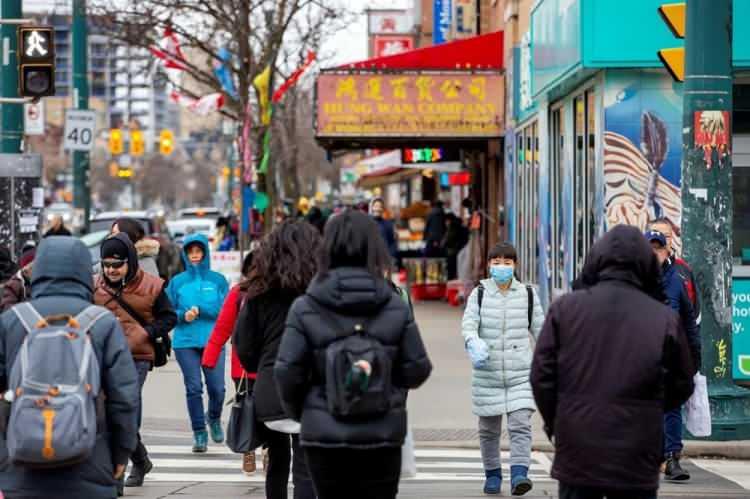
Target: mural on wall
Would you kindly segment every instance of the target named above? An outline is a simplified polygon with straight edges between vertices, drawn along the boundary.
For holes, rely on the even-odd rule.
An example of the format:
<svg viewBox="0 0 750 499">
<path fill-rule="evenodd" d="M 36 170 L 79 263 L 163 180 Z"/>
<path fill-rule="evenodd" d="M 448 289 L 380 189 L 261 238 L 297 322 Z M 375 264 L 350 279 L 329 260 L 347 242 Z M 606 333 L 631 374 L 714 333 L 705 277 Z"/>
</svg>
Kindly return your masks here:
<svg viewBox="0 0 750 499">
<path fill-rule="evenodd" d="M 667 76 L 643 71 L 608 71 L 605 99 L 604 171 L 606 225 L 610 227 L 620 224 L 634 225 L 644 231 L 650 219 L 665 218 L 671 222 L 674 235 L 674 249 L 679 255 L 682 248 L 682 238 L 680 233 L 682 204 L 680 191 L 681 125 L 681 105 L 679 97 Z"/>
</svg>

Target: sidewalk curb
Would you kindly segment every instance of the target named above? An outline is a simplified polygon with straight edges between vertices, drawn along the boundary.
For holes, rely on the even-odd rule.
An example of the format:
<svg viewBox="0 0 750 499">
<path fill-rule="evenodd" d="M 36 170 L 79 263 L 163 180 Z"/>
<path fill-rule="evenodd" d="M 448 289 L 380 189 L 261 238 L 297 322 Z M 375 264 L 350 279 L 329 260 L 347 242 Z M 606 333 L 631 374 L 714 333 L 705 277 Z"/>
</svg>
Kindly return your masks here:
<svg viewBox="0 0 750 499">
<path fill-rule="evenodd" d="M 684 457 L 696 458 L 701 457 L 713 457 L 738 460 L 750 460 L 750 441 L 736 441 L 716 442 L 694 441 L 685 441 L 685 447 L 682 453 Z M 436 448 L 479 449 L 478 441 L 423 441 L 417 440 L 416 442 L 420 448 Z M 536 440 L 532 442 L 532 450 L 537 452 L 554 453 L 554 447 L 549 441 Z M 507 443 L 503 442 L 501 446 L 503 450 L 509 450 Z"/>
</svg>

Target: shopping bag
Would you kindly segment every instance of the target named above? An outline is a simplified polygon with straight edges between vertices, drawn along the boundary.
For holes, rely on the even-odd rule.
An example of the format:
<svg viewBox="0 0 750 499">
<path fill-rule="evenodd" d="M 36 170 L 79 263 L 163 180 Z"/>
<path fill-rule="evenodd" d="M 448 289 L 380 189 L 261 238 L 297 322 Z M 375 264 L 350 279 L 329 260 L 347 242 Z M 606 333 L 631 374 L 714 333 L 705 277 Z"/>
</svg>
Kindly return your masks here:
<svg viewBox="0 0 750 499">
<path fill-rule="evenodd" d="M 711 435 L 712 429 L 712 425 L 706 378 L 703 374 L 697 373 L 694 378 L 695 390 L 685 406 L 686 418 L 686 428 L 694 437 L 707 437 Z"/>
<path fill-rule="evenodd" d="M 226 444 L 230 450 L 236 453 L 244 453 L 251 452 L 263 445 L 265 437 L 264 433 L 264 425 L 256 420 L 255 415 L 255 402 L 254 395 L 252 391 L 247 390 L 247 379 L 243 377 L 238 388 L 236 396 L 231 408 L 229 421 L 227 425 L 226 438 Z"/>
<path fill-rule="evenodd" d="M 404 443 L 402 446 L 401 478 L 411 478 L 417 476 L 417 467 L 413 434 L 410 428 L 408 428 Z"/>
</svg>

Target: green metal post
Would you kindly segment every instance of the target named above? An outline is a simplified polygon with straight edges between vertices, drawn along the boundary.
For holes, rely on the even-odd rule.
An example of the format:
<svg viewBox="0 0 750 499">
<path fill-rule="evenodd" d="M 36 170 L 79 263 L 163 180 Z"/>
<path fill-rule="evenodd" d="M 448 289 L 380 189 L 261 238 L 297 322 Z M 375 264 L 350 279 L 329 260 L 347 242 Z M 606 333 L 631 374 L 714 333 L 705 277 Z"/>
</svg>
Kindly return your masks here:
<svg viewBox="0 0 750 499">
<path fill-rule="evenodd" d="M 2 73 L 0 77 L 2 97 L 18 98 L 18 72 L 16 50 L 17 52 L 17 25 L 1 25 L 0 30 L 0 52 L 2 56 Z M 23 106 L 19 104 L 3 104 L 1 112 L 2 118 L 2 128 L 0 132 L 0 153 L 20 153 L 23 134 Z M 0 13 L 3 19 L 20 19 L 22 15 L 22 0 L 2 0 Z"/>
<path fill-rule="evenodd" d="M 701 331 L 703 350 L 702 373 L 707 376 L 713 424 L 712 440 L 741 440 L 750 438 L 750 392 L 733 385 L 731 363 L 732 321 L 731 285 L 732 267 L 732 175 L 731 158 L 733 73 L 731 56 L 732 0 L 688 0 L 687 5 L 686 38 L 686 71 L 684 91 L 682 189 L 684 240 L 684 255 L 693 268 L 701 295 L 702 311 Z"/>
<path fill-rule="evenodd" d="M 89 109 L 89 92 L 87 62 L 88 54 L 86 15 L 86 0 L 73 0 L 73 17 L 72 26 L 74 106 L 78 109 Z M 84 210 L 84 231 L 88 233 L 91 203 L 89 179 L 89 172 L 90 160 L 88 152 L 75 151 L 72 155 L 73 159 L 74 191 L 74 207 Z"/>
</svg>

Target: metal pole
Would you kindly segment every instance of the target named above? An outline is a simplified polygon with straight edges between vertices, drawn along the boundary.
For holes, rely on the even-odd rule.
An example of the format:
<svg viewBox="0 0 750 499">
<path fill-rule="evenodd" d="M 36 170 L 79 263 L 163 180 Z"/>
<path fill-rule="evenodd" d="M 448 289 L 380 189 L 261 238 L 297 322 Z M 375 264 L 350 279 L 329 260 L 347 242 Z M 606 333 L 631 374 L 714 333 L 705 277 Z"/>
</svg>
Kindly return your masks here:
<svg viewBox="0 0 750 499">
<path fill-rule="evenodd" d="M 731 364 L 732 322 L 731 285 L 732 267 L 732 175 L 731 158 L 733 73 L 732 68 L 732 0 L 688 0 L 687 5 L 686 42 L 686 70 L 684 94 L 682 187 L 684 242 L 684 254 L 694 271 L 701 294 L 702 314 L 701 330 L 703 350 L 702 372 L 707 377 L 713 420 L 712 440 L 742 440 L 750 438 L 750 392 L 733 385 Z"/>
<path fill-rule="evenodd" d="M 77 109 L 89 109 L 89 94 L 87 60 L 88 56 L 86 14 L 86 0 L 73 0 L 73 19 L 72 23 L 73 53 L 73 71 L 74 105 Z M 88 152 L 76 151 L 72 153 L 73 161 L 74 189 L 74 207 L 84 210 L 84 231 L 88 233 L 91 205 L 89 175 L 90 158 Z"/>
<path fill-rule="evenodd" d="M 0 94 L 3 98 L 18 98 L 18 72 L 16 50 L 17 52 L 17 28 L 13 23 L 0 25 L 0 40 L 2 55 L 2 82 Z M 2 127 L 0 133 L 0 152 L 7 153 L 20 153 L 23 134 L 23 106 L 11 103 L 2 105 L 1 113 L 2 119 Z M 2 0 L 1 7 L 1 18 L 17 21 L 22 17 L 22 0 Z"/>
</svg>

